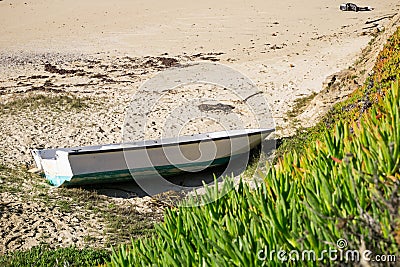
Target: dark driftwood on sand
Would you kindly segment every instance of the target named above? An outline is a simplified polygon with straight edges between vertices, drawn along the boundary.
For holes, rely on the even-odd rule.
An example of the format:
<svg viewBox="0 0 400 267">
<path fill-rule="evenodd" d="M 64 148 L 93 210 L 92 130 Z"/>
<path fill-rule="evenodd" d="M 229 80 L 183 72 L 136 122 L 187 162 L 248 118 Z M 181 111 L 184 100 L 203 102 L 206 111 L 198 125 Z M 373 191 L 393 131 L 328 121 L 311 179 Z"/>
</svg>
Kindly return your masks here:
<svg viewBox="0 0 400 267">
<path fill-rule="evenodd" d="M 369 24 L 377 22 L 384 19 L 391 18 L 392 18 L 398 14 L 399 13 L 397 13 L 390 15 L 386 15 L 377 19 L 365 21 L 367 22 L 364 24 Z"/>
</svg>

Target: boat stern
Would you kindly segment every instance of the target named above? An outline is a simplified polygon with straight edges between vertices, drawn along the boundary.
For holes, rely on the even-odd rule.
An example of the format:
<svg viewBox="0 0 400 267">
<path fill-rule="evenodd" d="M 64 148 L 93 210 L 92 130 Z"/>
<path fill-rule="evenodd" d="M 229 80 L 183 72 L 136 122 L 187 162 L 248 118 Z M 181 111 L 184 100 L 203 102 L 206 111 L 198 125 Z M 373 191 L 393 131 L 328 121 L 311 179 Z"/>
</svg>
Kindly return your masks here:
<svg viewBox="0 0 400 267">
<path fill-rule="evenodd" d="M 42 160 L 40 153 L 41 150 L 39 150 L 35 149 L 31 151 L 31 153 L 34 159 L 35 164 L 38 170 L 39 169 L 40 171 L 44 171 L 43 170 L 41 159 Z"/>
<path fill-rule="evenodd" d="M 44 172 L 46 178 L 52 185 L 57 186 L 61 186 L 64 182 L 68 182 L 72 179 L 73 175 L 69 162 L 68 157 L 68 152 L 59 150 L 33 150 L 32 153 L 37 168 Z"/>
</svg>

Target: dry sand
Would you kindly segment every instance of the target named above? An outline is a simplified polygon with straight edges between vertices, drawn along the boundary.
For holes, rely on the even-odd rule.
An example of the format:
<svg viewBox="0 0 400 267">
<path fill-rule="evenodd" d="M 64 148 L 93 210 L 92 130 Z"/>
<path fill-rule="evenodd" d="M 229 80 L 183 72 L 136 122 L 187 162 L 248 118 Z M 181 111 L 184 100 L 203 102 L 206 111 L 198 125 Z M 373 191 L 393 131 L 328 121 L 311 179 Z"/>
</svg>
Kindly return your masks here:
<svg viewBox="0 0 400 267">
<path fill-rule="evenodd" d="M 310 126 L 335 102 L 350 92 L 353 87 L 340 87 L 337 82 L 352 75 L 344 71 L 360 58 L 362 50 L 375 37 L 372 47 L 356 65 L 358 69 L 356 82 L 361 83 L 372 67 L 373 59 L 387 37 L 398 25 L 399 1 L 357 1 L 358 6 L 373 6 L 375 10 L 368 12 L 343 12 L 339 10 L 340 1 L 323 0 L 299 1 L 227 1 L 202 1 L 198 2 L 174 0 L 170 1 L 120 1 L 90 0 L 74 3 L 64 0 L 13 1 L 5 0 L 0 2 L 0 103 L 5 104 L 39 94 L 53 96 L 67 93 L 83 98 L 84 108 L 64 108 L 60 111 L 56 103 L 35 107 L 20 104 L 0 113 L 0 130 L 2 138 L 0 145 L 0 164 L 16 167 L 33 163 L 28 150 L 37 147 L 52 147 L 121 142 L 121 132 L 126 108 L 132 96 L 143 82 L 165 69 L 182 64 L 202 61 L 222 63 L 238 70 L 252 79 L 268 102 L 280 136 L 291 135 L 297 126 Z M 16 240 L 35 236 L 36 228 L 24 225 L 36 220 L 36 215 L 56 220 L 60 214 L 28 202 L 18 207 L 24 196 L 23 190 L 11 198 L 9 194 L 1 193 L 1 205 L 6 207 L 6 199 L 12 200 L 18 208 L 33 207 L 34 216 L 22 211 L 13 217 L 14 208 L 2 208 L 0 216 L 3 240 L 11 240 L 0 251 L 29 248 Z M 206 87 L 207 96 L 222 104 L 234 106 L 233 113 L 240 114 L 235 97 L 221 94 L 218 88 Z M 184 91 L 172 92 L 160 100 L 160 107 L 181 101 L 182 95 L 191 98 L 198 94 L 192 87 Z M 159 137 L 162 133 L 162 119 L 170 109 L 166 107 L 153 114 L 154 124 L 150 124 L 148 137 Z M 83 247 L 83 235 L 74 235 L 75 228 L 65 227 L 67 242 L 47 238 L 44 242 L 66 244 L 75 243 Z M 204 125 L 187 126 L 186 132 L 214 129 L 216 125 Z M 317 96 L 324 88 L 324 82 L 330 82 L 333 76 L 338 87 Z M 295 105 L 297 98 L 310 97 L 302 108 Z M 299 109 L 294 117 L 287 114 L 294 108 Z M 10 218 L 17 218 L 18 223 L 9 225 Z M 80 224 L 83 229 L 91 229 L 89 224 Z M 0 181 L 11 179 L 5 175 Z M 73 243 L 70 235 L 77 238 Z"/>
</svg>

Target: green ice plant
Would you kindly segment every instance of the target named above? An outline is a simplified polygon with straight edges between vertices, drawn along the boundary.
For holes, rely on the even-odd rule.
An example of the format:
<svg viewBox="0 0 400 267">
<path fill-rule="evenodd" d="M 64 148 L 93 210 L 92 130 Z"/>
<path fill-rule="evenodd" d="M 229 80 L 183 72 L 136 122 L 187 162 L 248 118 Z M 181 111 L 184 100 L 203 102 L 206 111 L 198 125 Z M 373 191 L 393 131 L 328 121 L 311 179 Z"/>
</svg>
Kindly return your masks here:
<svg viewBox="0 0 400 267">
<path fill-rule="evenodd" d="M 376 253 L 398 253 L 398 245 L 395 240 L 396 234 L 399 230 L 399 159 L 400 129 L 399 108 L 400 104 L 398 83 L 395 83 L 382 100 L 356 123 L 338 121 L 332 130 L 326 130 L 321 140 L 312 145 L 300 156 L 296 153 L 286 153 L 279 161 L 278 167 L 269 167 L 261 174 L 265 180 L 254 189 L 250 189 L 246 184 L 240 183 L 236 189 L 227 193 L 208 188 L 204 200 L 206 204 L 199 207 L 179 207 L 167 210 L 164 222 L 156 227 L 156 235 L 150 238 L 132 241 L 132 245 L 115 248 L 109 266 L 253 266 L 265 265 L 280 266 L 281 262 L 276 256 L 262 261 L 258 254 L 261 250 L 265 255 L 274 250 L 313 250 L 317 255 L 325 249 L 336 246 L 336 242 L 340 237 L 348 240 L 348 248 L 361 250 L 365 247 Z M 389 40 L 378 57 L 374 70 L 374 74 L 366 84 L 373 84 L 360 90 L 343 105 L 356 104 L 361 101 L 351 103 L 352 99 L 360 99 L 367 95 L 371 101 L 384 90 L 398 75 L 400 28 Z M 304 262 L 292 261 L 286 263 L 290 265 L 321 265 L 313 261 Z M 227 180 L 227 189 L 232 187 L 231 181 Z M 321 260 L 328 265 L 328 259 Z M 209 203 L 211 198 L 218 199 Z"/>
<path fill-rule="evenodd" d="M 227 179 L 222 189 L 206 187 L 206 194 L 201 197 L 206 204 L 200 206 L 188 207 L 190 203 L 166 211 L 164 222 L 156 226 L 156 235 L 146 239 L 133 240 L 131 245 L 115 248 L 108 266 L 280 266 L 285 259 L 279 259 L 271 252 L 279 250 L 313 250 L 317 256 L 324 250 L 336 247 L 336 241 L 341 238 L 348 240 L 348 248 L 354 250 L 362 250 L 363 246 L 375 253 L 399 253 L 399 246 L 395 240 L 395 232 L 398 227 L 399 208 L 400 128 L 400 100 L 398 83 L 394 83 L 391 89 L 386 93 L 386 97 L 356 124 L 337 123 L 333 131 L 326 131 L 322 140 L 309 147 L 307 153 L 299 157 L 296 153 L 288 154 L 281 158 L 277 166 L 270 166 L 261 174 L 265 180 L 254 189 L 250 189 L 246 183 L 240 182 L 236 189 L 225 192 L 227 188 L 233 188 L 232 180 Z M 287 261 L 286 265 L 319 265 L 322 262 L 311 261 Z M 333 264 L 325 257 L 322 263 Z M 216 200 L 209 203 L 210 198 Z M 260 250 L 264 256 L 260 258 Z"/>
<path fill-rule="evenodd" d="M 362 109 L 354 109 L 353 119 L 343 116 L 344 121 L 337 121 L 331 130 L 325 130 L 320 140 L 308 146 L 306 153 L 287 153 L 279 159 L 277 166 L 268 167 L 261 175 L 265 179 L 253 190 L 247 184 L 240 182 L 235 190 L 224 192 L 233 186 L 229 178 L 221 191 L 216 187 L 207 189 L 203 199 L 206 204 L 195 207 L 186 204 L 166 211 L 164 222 L 156 226 L 156 234 L 150 238 L 133 240 L 131 244 L 115 248 L 108 266 L 281 266 L 284 259 L 270 252 L 278 250 L 313 250 L 317 256 L 324 250 L 336 247 L 337 240 L 343 238 L 347 240 L 347 248 L 353 250 L 369 249 L 375 253 L 399 254 L 400 236 L 399 208 L 400 128 L 400 102 L 398 81 L 393 84 L 390 90 L 385 88 L 399 76 L 400 27 L 378 56 L 373 75 L 366 83 L 372 85 L 359 90 L 342 107 L 363 102 L 351 100 L 361 99 L 366 95 L 375 103 L 374 99 L 384 97 L 358 120 L 357 111 Z M 286 265 L 332 265 L 336 263 L 325 258 L 320 261 L 285 261 Z M 218 199 L 212 203 L 209 199 Z"/>
<path fill-rule="evenodd" d="M 114 249 L 108 266 L 281 266 L 286 257 L 278 258 L 275 250 L 291 251 L 313 250 L 317 258 L 324 250 L 337 248 L 336 243 L 339 239 L 346 239 L 348 249 L 361 251 L 367 249 L 377 254 L 399 254 L 400 238 L 399 204 L 400 156 L 400 108 L 399 83 L 393 81 L 399 78 L 400 27 L 378 56 L 373 75 L 366 81 L 370 86 L 365 86 L 341 106 L 364 103 L 359 101 L 351 102 L 353 98 L 361 100 L 365 94 L 375 105 L 360 117 L 357 113 L 361 108 L 353 110 L 353 119 L 345 116 L 333 125 L 333 129 L 325 129 L 319 141 L 307 146 L 300 155 L 295 151 L 286 154 L 278 160 L 277 166 L 271 166 L 259 175 L 265 178 L 256 188 L 250 189 L 246 183 L 240 182 L 235 190 L 227 190 L 233 187 L 232 181 L 227 179 L 222 189 L 206 187 L 206 194 L 200 197 L 204 205 L 191 207 L 193 199 L 181 206 L 166 210 L 164 222 L 156 226 L 156 234 L 151 238 L 132 240 L 132 245 L 123 245 Z M 312 266 L 341 264 L 323 257 L 319 262 L 313 261 L 285 261 L 286 265 L 308 265 Z M 375 98 L 382 98 L 375 103 Z"/>
</svg>

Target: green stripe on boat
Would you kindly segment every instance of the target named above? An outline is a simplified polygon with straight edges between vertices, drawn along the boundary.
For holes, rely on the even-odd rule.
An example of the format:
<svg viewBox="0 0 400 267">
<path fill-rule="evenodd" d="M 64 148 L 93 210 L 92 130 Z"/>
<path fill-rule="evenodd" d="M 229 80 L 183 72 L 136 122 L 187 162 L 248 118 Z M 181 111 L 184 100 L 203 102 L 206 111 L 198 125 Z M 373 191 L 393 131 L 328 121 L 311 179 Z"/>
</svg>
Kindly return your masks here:
<svg viewBox="0 0 400 267">
<path fill-rule="evenodd" d="M 226 164 L 232 157 L 226 157 L 210 161 L 174 165 L 169 165 L 153 167 L 129 169 L 118 170 L 102 172 L 90 173 L 75 175 L 71 177 L 69 176 L 45 176 L 53 186 L 71 186 L 98 183 L 103 183 L 122 182 L 129 181 L 135 178 L 143 178 L 155 176 L 156 174 L 164 176 L 169 176 L 184 172 L 182 169 L 193 167 L 213 167 Z M 235 155 L 234 158 L 241 156 L 239 155 Z"/>
</svg>

